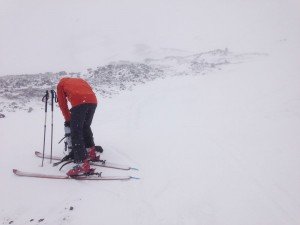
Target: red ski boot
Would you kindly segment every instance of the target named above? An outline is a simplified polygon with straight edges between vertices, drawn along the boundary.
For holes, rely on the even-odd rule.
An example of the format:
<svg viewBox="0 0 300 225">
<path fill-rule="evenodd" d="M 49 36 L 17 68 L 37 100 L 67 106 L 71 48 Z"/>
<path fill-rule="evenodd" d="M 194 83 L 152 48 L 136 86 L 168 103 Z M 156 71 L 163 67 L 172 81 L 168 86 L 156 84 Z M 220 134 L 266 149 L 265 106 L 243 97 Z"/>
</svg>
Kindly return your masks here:
<svg viewBox="0 0 300 225">
<path fill-rule="evenodd" d="M 87 175 L 93 172 L 95 170 L 91 168 L 90 169 L 90 164 L 88 160 L 84 160 L 84 162 L 79 164 L 78 164 L 72 168 L 72 169 L 67 172 L 67 175 L 70 176 L 77 176 L 87 174 Z"/>
<path fill-rule="evenodd" d="M 100 161 L 100 156 L 97 156 L 96 153 L 96 149 L 94 145 L 93 147 L 91 147 L 87 149 L 88 155 L 88 159 L 94 162 L 96 161 Z"/>
</svg>

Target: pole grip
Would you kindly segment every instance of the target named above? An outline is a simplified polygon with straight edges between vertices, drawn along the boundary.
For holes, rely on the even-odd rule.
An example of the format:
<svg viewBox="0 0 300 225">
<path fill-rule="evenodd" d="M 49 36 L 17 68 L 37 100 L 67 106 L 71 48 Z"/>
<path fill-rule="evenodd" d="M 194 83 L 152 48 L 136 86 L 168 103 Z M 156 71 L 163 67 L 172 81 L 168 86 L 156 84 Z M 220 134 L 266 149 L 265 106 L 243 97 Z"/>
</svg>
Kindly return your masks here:
<svg viewBox="0 0 300 225">
<path fill-rule="evenodd" d="M 54 107 L 54 102 L 57 102 L 57 94 L 56 93 L 52 88 L 51 93 L 51 111 L 53 111 Z"/>
<path fill-rule="evenodd" d="M 42 101 L 45 102 L 45 112 L 47 112 L 47 104 L 48 106 L 47 102 L 48 104 L 49 95 L 49 91 L 47 90 L 45 95 L 43 96 Z"/>
</svg>

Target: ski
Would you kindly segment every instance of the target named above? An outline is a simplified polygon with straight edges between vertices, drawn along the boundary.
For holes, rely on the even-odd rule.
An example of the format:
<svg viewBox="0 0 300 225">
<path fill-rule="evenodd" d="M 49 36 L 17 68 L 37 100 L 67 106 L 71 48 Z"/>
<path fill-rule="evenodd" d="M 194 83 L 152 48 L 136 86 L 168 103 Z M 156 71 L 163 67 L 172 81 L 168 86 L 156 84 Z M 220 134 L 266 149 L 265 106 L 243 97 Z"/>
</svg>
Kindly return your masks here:
<svg viewBox="0 0 300 225">
<path fill-rule="evenodd" d="M 138 170 L 138 169 L 133 167 L 121 165 L 107 162 L 106 160 L 102 160 L 98 162 L 90 162 L 90 165 L 92 165 L 96 166 L 109 168 L 121 170 Z M 43 156 L 43 154 L 41 152 L 37 151 L 35 151 L 35 155 L 40 158 L 42 158 Z M 55 160 L 59 161 L 63 158 L 62 157 L 56 156 L 52 156 L 52 159 Z M 45 154 L 44 156 L 45 159 L 50 159 L 50 155 Z"/>
<path fill-rule="evenodd" d="M 108 181 L 109 180 L 118 180 L 122 181 L 123 180 L 138 179 L 140 179 L 135 177 L 129 176 L 104 176 L 100 175 L 95 176 L 95 175 L 84 176 L 72 177 L 65 175 L 55 175 L 36 173 L 26 172 L 15 169 L 13 169 L 13 173 L 18 176 L 27 177 L 38 178 L 57 179 L 64 179 L 83 180 L 104 180 Z"/>
</svg>

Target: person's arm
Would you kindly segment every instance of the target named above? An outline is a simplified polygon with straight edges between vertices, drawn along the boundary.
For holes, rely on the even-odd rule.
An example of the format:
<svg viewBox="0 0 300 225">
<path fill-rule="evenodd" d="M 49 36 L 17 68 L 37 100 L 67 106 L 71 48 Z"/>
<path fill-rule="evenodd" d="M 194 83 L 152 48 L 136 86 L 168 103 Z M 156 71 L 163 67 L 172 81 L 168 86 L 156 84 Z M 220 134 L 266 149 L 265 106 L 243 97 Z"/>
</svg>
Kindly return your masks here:
<svg viewBox="0 0 300 225">
<path fill-rule="evenodd" d="M 70 121 L 71 117 L 71 116 L 68 106 L 67 102 L 67 98 L 63 90 L 62 83 L 59 83 L 57 87 L 57 93 L 58 103 L 63 115 L 65 119 L 65 121 Z"/>
</svg>

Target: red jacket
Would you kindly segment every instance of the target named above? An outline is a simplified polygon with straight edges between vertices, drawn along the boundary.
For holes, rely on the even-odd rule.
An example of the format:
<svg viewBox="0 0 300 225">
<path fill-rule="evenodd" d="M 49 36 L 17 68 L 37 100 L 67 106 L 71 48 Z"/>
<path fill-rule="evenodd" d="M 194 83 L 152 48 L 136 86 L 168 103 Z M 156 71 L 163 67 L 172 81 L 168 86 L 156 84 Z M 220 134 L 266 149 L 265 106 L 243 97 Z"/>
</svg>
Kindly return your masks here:
<svg viewBox="0 0 300 225">
<path fill-rule="evenodd" d="M 73 107 L 77 106 L 81 104 L 90 103 L 97 104 L 97 99 L 90 85 L 84 80 L 80 78 L 62 78 L 58 84 L 57 87 L 57 91 L 58 103 L 61 110 L 66 121 L 70 121 L 71 117 L 71 115 L 67 102 L 68 101 L 70 102 L 72 107 Z"/>
</svg>

